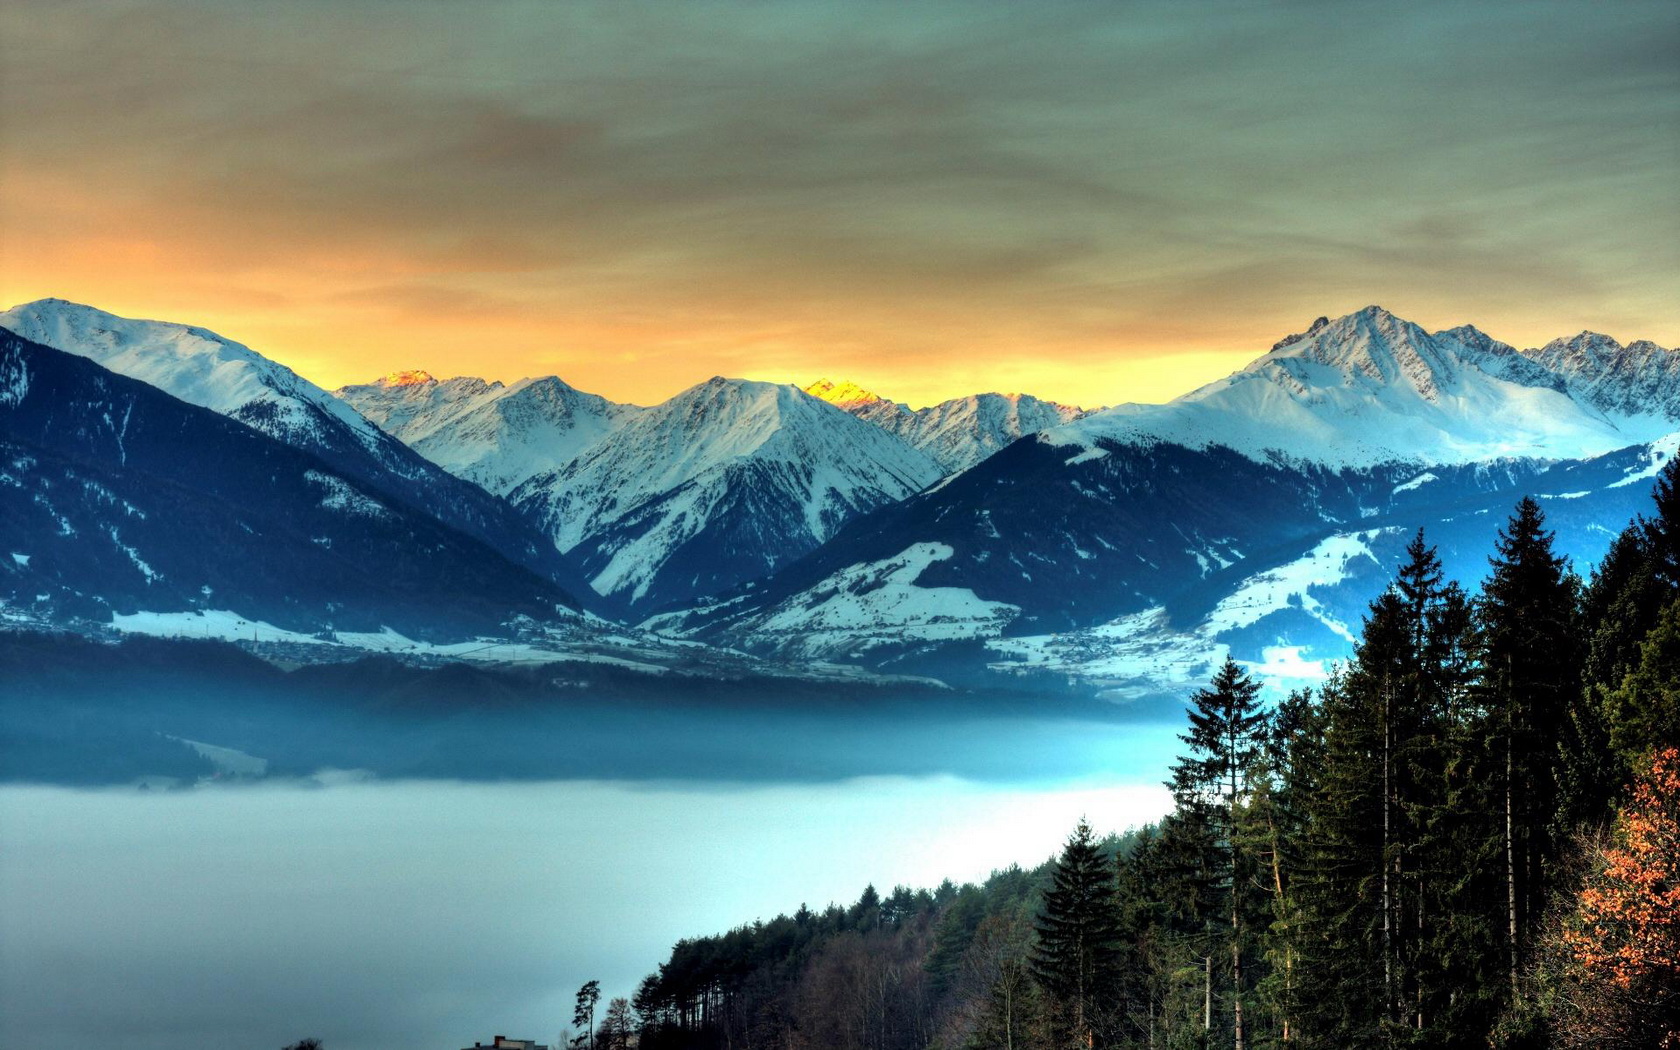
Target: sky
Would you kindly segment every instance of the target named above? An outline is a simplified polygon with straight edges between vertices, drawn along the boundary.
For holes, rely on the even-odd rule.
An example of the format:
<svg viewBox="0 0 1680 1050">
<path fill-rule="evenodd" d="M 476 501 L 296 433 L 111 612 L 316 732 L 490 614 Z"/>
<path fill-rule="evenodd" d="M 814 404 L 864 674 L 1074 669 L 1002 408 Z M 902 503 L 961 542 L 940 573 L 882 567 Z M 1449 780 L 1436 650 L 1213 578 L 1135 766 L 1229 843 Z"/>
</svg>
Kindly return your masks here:
<svg viewBox="0 0 1680 1050">
<path fill-rule="evenodd" d="M 1083 406 L 1166 399 L 1237 368 L 1313 319 L 1378 303 L 1431 329 L 1470 322 L 1519 347 L 1586 329 L 1680 344 L 1680 8 L 1673 3 L 1116 3 L 649 3 L 13 0 L 0 8 L 0 306 L 55 295 L 126 315 L 197 323 L 246 343 L 328 387 L 409 368 L 503 379 L 550 373 L 617 400 L 653 403 L 714 374 L 783 381 L 845 378 L 915 406 L 984 389 L 1020 390 Z"/>
</svg>

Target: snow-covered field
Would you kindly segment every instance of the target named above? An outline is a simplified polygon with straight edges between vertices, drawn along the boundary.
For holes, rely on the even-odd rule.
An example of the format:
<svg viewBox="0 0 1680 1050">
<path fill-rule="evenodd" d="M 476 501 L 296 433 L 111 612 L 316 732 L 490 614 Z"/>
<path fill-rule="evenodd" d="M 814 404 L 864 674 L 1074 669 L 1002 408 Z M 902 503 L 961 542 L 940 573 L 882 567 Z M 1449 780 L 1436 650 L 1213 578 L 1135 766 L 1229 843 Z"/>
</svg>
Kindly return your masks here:
<svg viewBox="0 0 1680 1050">
<path fill-rule="evenodd" d="M 663 665 L 595 652 L 587 652 L 551 645 L 482 637 L 450 643 L 430 643 L 409 638 L 388 628 L 375 632 L 335 632 L 322 636 L 291 631 L 226 610 L 204 610 L 187 612 L 114 614 L 111 626 L 120 633 L 176 638 L 207 638 L 238 642 L 299 645 L 344 651 L 346 660 L 359 653 L 379 653 L 469 661 L 500 665 L 543 664 L 568 661 L 614 665 L 651 674 L 662 674 L 668 669 Z"/>
<path fill-rule="evenodd" d="M 1119 701 L 1199 687 L 1232 651 L 1224 637 L 1231 632 L 1254 627 L 1270 615 L 1292 610 L 1305 614 L 1350 647 L 1355 638 L 1349 626 L 1330 612 L 1313 592 L 1347 580 L 1360 560 L 1375 562 L 1370 545 L 1380 534 L 1379 529 L 1328 537 L 1298 559 L 1249 577 L 1194 625 L 1175 624 L 1162 606 L 1146 609 L 1089 630 L 1059 634 L 993 639 L 987 647 L 1001 658 L 990 666 L 1000 671 L 1050 671 L 1108 683 L 1104 695 Z M 1324 654 L 1280 636 L 1275 644 L 1261 646 L 1261 659 L 1242 661 L 1250 672 L 1261 676 L 1268 691 L 1278 693 L 1323 682 L 1335 660 L 1345 657 L 1347 650 Z"/>
</svg>

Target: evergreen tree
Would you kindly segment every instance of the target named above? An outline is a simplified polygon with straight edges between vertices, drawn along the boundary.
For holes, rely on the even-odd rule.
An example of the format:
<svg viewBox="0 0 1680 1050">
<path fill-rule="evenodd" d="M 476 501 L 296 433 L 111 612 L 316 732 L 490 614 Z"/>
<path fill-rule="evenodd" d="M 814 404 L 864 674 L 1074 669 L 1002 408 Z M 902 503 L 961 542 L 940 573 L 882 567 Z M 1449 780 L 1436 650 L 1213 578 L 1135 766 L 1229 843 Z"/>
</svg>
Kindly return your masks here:
<svg viewBox="0 0 1680 1050">
<path fill-rule="evenodd" d="M 1320 690 L 1316 738 L 1303 738 L 1292 760 L 1303 795 L 1300 867 L 1294 894 L 1298 907 L 1299 954 L 1294 963 L 1300 990 L 1294 1018 L 1304 1043 L 1325 1046 L 1367 1046 L 1376 1043 L 1386 995 L 1382 971 L 1380 896 L 1376 891 L 1383 870 L 1381 760 L 1383 738 L 1379 716 L 1372 712 L 1365 692 L 1349 688 L 1346 673 L 1334 674 Z"/>
<path fill-rule="evenodd" d="M 574 1042 L 578 1045 L 584 1045 L 593 1050 L 595 1045 L 594 1024 L 594 1012 L 600 997 L 600 989 L 598 980 L 592 980 L 585 983 L 576 993 L 573 1024 L 580 1029 L 581 1033 Z"/>
<path fill-rule="evenodd" d="M 1288 1043 L 1295 1033 L 1292 1020 L 1296 1007 L 1294 964 L 1300 950 L 1300 919 L 1295 883 L 1300 866 L 1302 815 L 1300 802 L 1311 771 L 1310 738 L 1317 735 L 1317 713 L 1310 691 L 1298 691 L 1281 701 L 1273 715 L 1261 759 L 1253 778 L 1251 795 L 1240 816 L 1239 833 L 1244 848 L 1256 861 L 1255 877 L 1264 889 L 1266 927 L 1258 931 L 1269 971 L 1256 985 L 1256 991 L 1270 1009 L 1272 1026 L 1281 1042 Z"/>
<path fill-rule="evenodd" d="M 1624 677 L 1622 685 L 1606 696 L 1607 740 L 1620 759 L 1622 768 L 1632 769 L 1637 758 L 1655 749 L 1680 747 L 1680 599 L 1667 606 L 1640 646 L 1640 663 Z"/>
<path fill-rule="evenodd" d="M 1653 492 L 1656 516 L 1643 523 L 1659 579 L 1671 589 L 1680 589 L 1680 456 L 1673 456 L 1658 474 Z"/>
<path fill-rule="evenodd" d="M 1037 945 L 1031 960 L 1032 975 L 1052 999 L 1054 1040 L 1058 1047 L 1108 1046 L 1109 1018 L 1104 1016 L 1104 1007 L 1111 1003 L 1120 955 L 1119 923 L 1115 869 L 1102 854 L 1088 824 L 1082 819 L 1058 859 L 1036 923 Z"/>
<path fill-rule="evenodd" d="M 1438 556 L 1420 531 L 1409 544 L 1393 585 L 1371 604 L 1351 666 L 1327 686 L 1312 717 L 1318 736 L 1297 741 L 1293 768 L 1300 887 L 1293 901 L 1305 984 L 1330 983 L 1337 994 L 1302 1002 L 1304 1031 L 1322 1039 L 1363 1044 L 1391 1034 L 1450 1030 L 1461 1025 L 1462 979 L 1455 967 L 1466 934 L 1460 919 L 1468 889 L 1461 862 L 1464 844 L 1481 842 L 1479 796 L 1465 791 L 1473 770 L 1463 751 L 1473 740 L 1461 731 L 1470 710 L 1475 648 L 1470 601 L 1458 584 L 1445 581 Z"/>
<path fill-rule="evenodd" d="M 1604 824 L 1620 789 L 1633 775 L 1632 760 L 1655 742 L 1638 724 L 1644 716 L 1634 709 L 1651 693 L 1629 692 L 1628 678 L 1642 668 L 1645 643 L 1670 604 L 1680 596 L 1676 565 L 1680 563 L 1680 458 L 1671 459 L 1659 475 L 1654 493 L 1656 517 L 1638 519 L 1615 537 L 1583 592 L 1583 697 L 1572 709 L 1560 777 L 1560 822 L 1563 827 Z"/>
<path fill-rule="evenodd" d="M 1557 841 L 1553 818 L 1559 807 L 1560 752 L 1573 705 L 1581 702 L 1578 589 L 1562 558 L 1555 554 L 1539 503 L 1526 496 L 1499 535 L 1478 612 L 1481 620 L 1485 737 L 1498 750 L 1504 769 L 1497 774 L 1505 882 L 1505 927 L 1512 992 L 1516 993 L 1520 969 L 1546 898 L 1549 858 L 1555 856 Z"/>
<path fill-rule="evenodd" d="M 1230 962 L 1230 996 L 1234 1050 L 1245 1049 L 1243 959 L 1250 947 L 1244 916 L 1253 909 L 1250 897 L 1253 858 L 1242 849 L 1237 829 L 1239 812 L 1249 795 L 1249 779 L 1263 752 L 1268 720 L 1258 701 L 1259 688 L 1229 656 L 1208 687 L 1191 697 L 1190 730 L 1179 737 L 1188 745 L 1188 753 L 1177 760 L 1169 786 L 1181 811 L 1192 814 L 1210 829 L 1209 844 L 1220 856 L 1209 865 L 1228 897 L 1225 921 L 1226 955 Z"/>
</svg>

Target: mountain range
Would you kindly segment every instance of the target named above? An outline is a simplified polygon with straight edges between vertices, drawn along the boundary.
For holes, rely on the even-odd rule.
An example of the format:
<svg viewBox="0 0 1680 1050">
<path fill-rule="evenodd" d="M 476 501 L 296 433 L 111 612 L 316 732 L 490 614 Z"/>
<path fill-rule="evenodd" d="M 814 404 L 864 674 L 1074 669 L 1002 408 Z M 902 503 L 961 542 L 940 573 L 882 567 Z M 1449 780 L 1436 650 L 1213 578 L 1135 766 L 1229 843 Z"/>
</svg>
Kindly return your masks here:
<svg viewBox="0 0 1680 1050">
<path fill-rule="evenodd" d="M 601 604 L 578 572 L 535 527 L 481 487 L 458 479 L 380 428 L 337 397 L 245 346 L 195 326 L 124 318 L 86 306 L 48 298 L 0 313 L 0 326 L 25 339 L 88 359 L 112 372 L 137 380 L 187 403 L 220 414 L 284 444 L 317 457 L 335 470 L 385 493 L 486 544 L 564 591 L 572 604 L 594 607 Z"/>
<path fill-rule="evenodd" d="M 84 359 L 0 330 L 0 592 L 6 613 L 52 622 L 103 621 L 150 612 L 236 610 L 245 618 L 306 632 L 334 629 L 377 633 L 386 627 L 424 637 L 497 630 L 515 615 L 549 620 L 577 615 L 578 601 L 550 580 L 435 515 L 310 451 Z"/>
<path fill-rule="evenodd" d="M 980 394 L 917 410 L 843 381 L 794 386 L 715 377 L 653 407 L 618 404 L 549 376 L 503 383 L 406 372 L 328 393 L 246 347 L 196 327 L 130 320 L 52 299 L 0 313 L 9 335 L 0 364 L 0 414 L 13 493 L 0 519 L 0 613 L 57 620 L 219 607 L 324 632 L 377 625 L 437 636 L 580 615 L 659 645 L 743 652 L 797 666 L 815 661 L 970 682 L 1081 683 L 1119 700 L 1180 688 L 1230 652 L 1280 681 L 1311 680 L 1346 652 L 1364 606 L 1420 526 L 1461 579 L 1479 579 L 1497 527 L 1518 496 L 1535 493 L 1567 531 L 1582 569 L 1648 498 L 1650 478 L 1675 451 L 1680 424 L 1680 355 L 1645 341 L 1625 345 L 1593 332 L 1520 351 L 1466 325 L 1433 333 L 1373 306 L 1286 336 L 1244 369 L 1165 403 L 1086 411 L 1021 394 Z M 261 539 L 240 501 L 265 470 Z M 171 429 L 199 435 L 190 454 L 156 436 Z M 140 459 L 125 427 L 131 417 L 147 424 Z M 381 585 L 367 563 L 403 562 Z M 334 577 L 325 567 L 344 554 L 361 564 Z M 255 581 L 241 591 L 239 556 Z"/>
</svg>

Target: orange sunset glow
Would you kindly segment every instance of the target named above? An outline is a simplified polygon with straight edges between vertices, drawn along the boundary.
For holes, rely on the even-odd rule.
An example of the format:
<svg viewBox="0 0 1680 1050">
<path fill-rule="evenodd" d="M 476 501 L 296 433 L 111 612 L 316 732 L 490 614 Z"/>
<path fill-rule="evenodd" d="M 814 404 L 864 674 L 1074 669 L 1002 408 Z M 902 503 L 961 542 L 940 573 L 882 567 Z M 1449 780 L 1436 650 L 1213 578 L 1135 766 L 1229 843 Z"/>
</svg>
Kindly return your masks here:
<svg viewBox="0 0 1680 1050">
<path fill-rule="evenodd" d="M 1400 29 L 1383 19 L 1333 26 L 1282 14 L 1267 22 L 1266 92 L 1240 89 L 1259 75 L 1241 42 L 1255 29 L 1235 10 L 1222 20 L 1142 7 L 1128 24 L 1079 8 L 996 24 L 945 6 L 898 12 L 892 29 L 813 8 L 634 11 L 517 4 L 418 7 L 399 29 L 362 7 L 23 3 L 5 10 L 0 216 L 0 305 L 58 296 L 126 315 L 199 324 L 246 343 L 328 388 L 405 368 L 506 380 L 547 373 L 615 399 L 651 403 L 715 374 L 798 383 L 838 375 L 915 406 L 981 390 L 1020 390 L 1082 406 L 1167 399 L 1241 366 L 1317 316 L 1377 303 L 1433 329 L 1470 322 L 1519 347 L 1586 329 L 1675 343 L 1680 196 L 1670 177 L 1678 155 L 1673 63 L 1626 48 L 1629 27 L 1593 24 L 1522 40 L 1444 8 L 1405 24 L 1429 49 L 1365 48 L 1358 62 L 1331 59 Z M 1189 88 L 1163 91 L 1160 78 L 1187 65 L 1205 67 Z M 1618 91 L 1657 77 L 1669 90 Z"/>
</svg>

